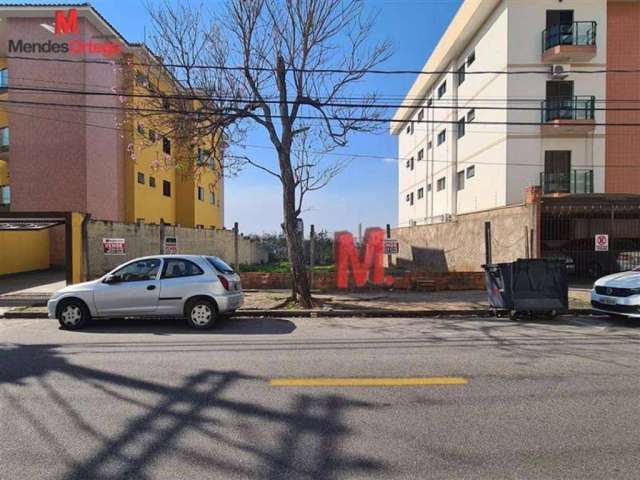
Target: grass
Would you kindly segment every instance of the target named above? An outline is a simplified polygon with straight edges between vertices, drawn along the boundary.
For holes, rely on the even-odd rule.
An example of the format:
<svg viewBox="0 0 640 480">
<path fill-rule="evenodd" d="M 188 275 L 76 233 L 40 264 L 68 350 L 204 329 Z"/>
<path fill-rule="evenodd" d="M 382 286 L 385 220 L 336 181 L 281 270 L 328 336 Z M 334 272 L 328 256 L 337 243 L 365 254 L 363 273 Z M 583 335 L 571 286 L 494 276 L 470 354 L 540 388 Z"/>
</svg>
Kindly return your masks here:
<svg viewBox="0 0 640 480">
<path fill-rule="evenodd" d="M 290 273 L 290 263 L 285 261 L 281 262 L 269 264 L 247 265 L 240 265 L 240 271 L 244 272 L 277 273 Z M 334 265 L 328 265 L 324 266 L 314 266 L 314 272 L 321 272 L 334 271 L 335 267 Z"/>
</svg>

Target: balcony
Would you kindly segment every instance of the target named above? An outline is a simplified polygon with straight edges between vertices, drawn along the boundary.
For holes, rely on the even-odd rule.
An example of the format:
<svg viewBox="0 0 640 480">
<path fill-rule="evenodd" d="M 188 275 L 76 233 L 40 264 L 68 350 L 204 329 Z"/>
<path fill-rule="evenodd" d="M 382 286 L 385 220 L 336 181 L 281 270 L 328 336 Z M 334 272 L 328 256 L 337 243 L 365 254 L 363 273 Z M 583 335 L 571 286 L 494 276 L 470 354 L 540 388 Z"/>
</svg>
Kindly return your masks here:
<svg viewBox="0 0 640 480">
<path fill-rule="evenodd" d="M 571 24 L 559 25 L 554 25 L 545 29 L 542 33 L 542 63 L 579 63 L 589 61 L 593 59 L 597 52 L 596 37 L 597 23 L 593 21 L 587 22 L 575 22 Z"/>
<path fill-rule="evenodd" d="M 542 172 L 540 175 L 540 185 L 544 194 L 588 194 L 593 193 L 593 170 L 589 169 L 573 169 L 565 173 L 552 173 Z"/>
<path fill-rule="evenodd" d="M 0 211 L 8 211 L 10 206 L 10 200 L 11 196 L 10 191 L 10 186 L 6 185 L 2 186 L 0 186 Z"/>
<path fill-rule="evenodd" d="M 584 135 L 594 131 L 595 127 L 595 96 L 576 96 L 568 98 L 554 98 L 543 101 L 541 105 L 541 122 L 543 135 Z"/>
</svg>

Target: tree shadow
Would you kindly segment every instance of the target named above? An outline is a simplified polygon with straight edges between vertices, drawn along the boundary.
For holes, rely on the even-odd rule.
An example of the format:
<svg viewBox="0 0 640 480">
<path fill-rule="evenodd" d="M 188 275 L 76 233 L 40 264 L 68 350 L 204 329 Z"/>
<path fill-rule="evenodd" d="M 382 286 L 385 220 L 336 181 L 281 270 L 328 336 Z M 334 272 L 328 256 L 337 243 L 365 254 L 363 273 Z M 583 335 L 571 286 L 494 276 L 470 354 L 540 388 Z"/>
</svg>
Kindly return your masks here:
<svg viewBox="0 0 640 480">
<path fill-rule="evenodd" d="M 189 327 L 184 319 L 176 318 L 136 318 L 94 319 L 83 329 L 72 333 L 74 334 L 117 333 L 127 334 L 138 333 L 162 335 L 178 334 L 199 334 L 224 335 L 228 334 L 251 335 L 271 335 L 290 334 L 296 329 L 296 325 L 289 320 L 277 318 L 221 318 L 210 330 L 196 330 Z"/>
<path fill-rule="evenodd" d="M 184 462 L 210 472 L 210 479 L 237 476 L 271 479 L 282 478 L 335 479 L 378 473 L 388 469 L 384 463 L 372 457 L 349 453 L 340 447 L 354 432 L 344 420 L 350 410 L 382 408 L 376 405 L 332 394 L 307 395 L 297 394 L 290 397 L 290 407 L 280 404 L 276 407 L 250 400 L 252 392 L 260 398 L 267 396 L 258 389 L 269 388 L 263 378 L 248 375 L 236 370 L 199 370 L 171 385 L 71 363 L 58 353 L 55 345 L 16 345 L 0 349 L 0 384 L 27 385 L 36 382 L 44 389 L 46 398 L 52 403 L 46 413 L 60 410 L 75 432 L 95 444 L 95 448 L 80 458 L 77 452 L 71 451 L 59 434 L 48 429 L 42 419 L 6 389 L 1 390 L 12 414 L 29 425 L 38 437 L 52 447 L 52 454 L 58 456 L 65 470 L 62 478 L 69 480 L 97 478 L 153 478 L 167 460 Z M 133 407 L 137 414 L 128 418 L 121 429 L 106 428 L 81 413 L 70 390 L 62 392 L 46 377 L 51 374 L 62 375 L 96 389 L 112 406 Z M 194 445 L 194 435 L 205 439 Z"/>
</svg>

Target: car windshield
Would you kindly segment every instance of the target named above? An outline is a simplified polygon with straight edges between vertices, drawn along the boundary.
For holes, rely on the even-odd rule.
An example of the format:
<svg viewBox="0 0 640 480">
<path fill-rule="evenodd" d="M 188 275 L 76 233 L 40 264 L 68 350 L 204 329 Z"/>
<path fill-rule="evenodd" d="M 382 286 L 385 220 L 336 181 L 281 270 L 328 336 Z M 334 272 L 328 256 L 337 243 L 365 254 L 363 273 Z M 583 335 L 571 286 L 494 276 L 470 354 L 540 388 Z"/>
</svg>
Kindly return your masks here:
<svg viewBox="0 0 640 480">
<path fill-rule="evenodd" d="M 206 257 L 207 261 L 217 270 L 222 273 L 227 274 L 233 274 L 234 270 L 228 265 L 223 261 L 217 257 Z"/>
</svg>

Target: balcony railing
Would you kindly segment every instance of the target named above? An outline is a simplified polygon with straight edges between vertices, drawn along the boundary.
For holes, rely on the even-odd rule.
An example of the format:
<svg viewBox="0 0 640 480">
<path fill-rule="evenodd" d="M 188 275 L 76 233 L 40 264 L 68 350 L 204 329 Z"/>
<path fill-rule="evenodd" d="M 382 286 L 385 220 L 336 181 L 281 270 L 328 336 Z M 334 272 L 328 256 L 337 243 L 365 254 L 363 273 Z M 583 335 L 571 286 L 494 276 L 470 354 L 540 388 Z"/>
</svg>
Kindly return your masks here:
<svg viewBox="0 0 640 480">
<path fill-rule="evenodd" d="M 559 193 L 584 194 L 593 193 L 593 170 L 587 169 L 574 169 L 566 173 L 552 173 L 542 172 L 540 175 L 540 184 L 544 194 Z"/>
<path fill-rule="evenodd" d="M 6 185 L 8 186 L 0 186 L 0 207 L 6 207 L 10 205 L 10 200 L 11 196 L 10 191 L 10 186 Z"/>
<path fill-rule="evenodd" d="M 591 121 L 595 120 L 595 96 L 576 96 L 568 98 L 558 98 L 548 99 L 542 102 L 541 107 L 541 122 L 545 123 L 557 120 Z"/>
<path fill-rule="evenodd" d="M 582 46 L 596 46 L 596 41 L 597 23 L 594 21 L 589 21 L 585 22 L 575 22 L 571 24 L 559 25 L 553 25 L 546 29 L 542 33 L 542 51 L 544 52 L 552 48 L 565 45 Z"/>
</svg>

